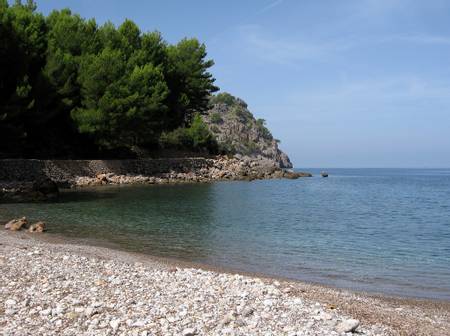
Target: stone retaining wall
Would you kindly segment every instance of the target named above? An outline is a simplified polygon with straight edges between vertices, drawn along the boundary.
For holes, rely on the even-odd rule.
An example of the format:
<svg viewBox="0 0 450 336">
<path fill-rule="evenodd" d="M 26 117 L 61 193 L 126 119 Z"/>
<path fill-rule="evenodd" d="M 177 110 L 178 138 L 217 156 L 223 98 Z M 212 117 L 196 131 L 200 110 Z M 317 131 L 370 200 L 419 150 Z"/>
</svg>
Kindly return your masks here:
<svg viewBox="0 0 450 336">
<path fill-rule="evenodd" d="M 99 174 L 112 173 L 118 175 L 145 175 L 150 176 L 172 172 L 180 173 L 195 172 L 203 168 L 210 168 L 214 160 L 203 158 L 165 158 L 163 159 L 116 160 L 42 160 L 20 159 L 8 159 L 0 160 L 0 181 L 33 181 L 43 177 L 47 177 L 58 183 L 63 184 L 74 179 L 79 176 L 95 177 Z"/>
</svg>

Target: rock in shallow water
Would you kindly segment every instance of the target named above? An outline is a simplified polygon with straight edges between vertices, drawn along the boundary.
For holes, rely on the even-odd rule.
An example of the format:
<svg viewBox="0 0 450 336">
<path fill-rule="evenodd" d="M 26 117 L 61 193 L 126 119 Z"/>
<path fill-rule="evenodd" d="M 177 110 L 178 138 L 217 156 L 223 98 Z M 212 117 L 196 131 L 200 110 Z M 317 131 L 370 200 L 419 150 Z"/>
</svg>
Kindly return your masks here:
<svg viewBox="0 0 450 336">
<path fill-rule="evenodd" d="M 11 231 L 17 231 L 22 230 L 20 229 L 28 224 L 28 222 L 26 217 L 23 217 L 19 219 L 14 219 L 5 224 L 5 229 L 7 229 Z"/>
<path fill-rule="evenodd" d="M 33 233 L 34 232 L 41 233 L 45 231 L 45 226 L 46 226 L 44 222 L 40 221 L 38 222 L 33 224 L 29 227 L 28 231 Z"/>
</svg>

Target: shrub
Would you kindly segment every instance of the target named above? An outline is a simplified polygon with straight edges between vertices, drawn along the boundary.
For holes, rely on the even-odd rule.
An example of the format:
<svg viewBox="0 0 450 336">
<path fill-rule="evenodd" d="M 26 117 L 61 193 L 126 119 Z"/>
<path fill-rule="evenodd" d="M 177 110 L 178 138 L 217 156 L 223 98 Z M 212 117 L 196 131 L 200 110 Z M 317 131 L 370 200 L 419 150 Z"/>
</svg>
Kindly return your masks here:
<svg viewBox="0 0 450 336">
<path fill-rule="evenodd" d="M 223 92 L 225 93 L 220 93 L 214 96 L 211 96 L 210 100 L 210 104 L 212 105 L 221 103 L 226 105 L 231 106 L 235 104 L 236 98 L 230 94 Z"/>
<path fill-rule="evenodd" d="M 271 140 L 273 138 L 272 135 L 265 125 L 266 123 L 267 122 L 263 119 L 257 119 L 256 121 L 256 125 L 263 138 Z"/>
<path fill-rule="evenodd" d="M 215 124 L 218 124 L 222 122 L 223 120 L 220 114 L 221 113 L 215 112 L 211 114 L 211 122 Z"/>
<path fill-rule="evenodd" d="M 186 128 L 181 128 L 181 127 L 169 132 L 163 132 L 160 137 L 159 142 L 162 148 L 174 148 L 178 149 L 191 148 L 192 146 L 192 140 Z"/>
<path fill-rule="evenodd" d="M 190 127 L 187 128 L 183 127 L 178 128 L 170 132 L 166 132 L 161 135 L 159 142 L 161 147 L 166 148 L 187 149 L 199 151 L 206 150 L 211 153 L 216 153 L 218 149 L 217 143 L 213 135 L 203 121 L 200 114 L 196 113 Z"/>
<path fill-rule="evenodd" d="M 254 154 L 258 151 L 258 147 L 257 146 L 254 142 L 250 141 L 246 141 L 248 142 L 244 143 L 244 147 L 242 149 L 242 154 L 246 155 L 250 155 Z"/>
<path fill-rule="evenodd" d="M 231 111 L 239 120 L 245 123 L 247 123 L 253 116 L 248 110 L 238 105 L 236 106 L 234 106 Z"/>
<path fill-rule="evenodd" d="M 230 141 L 225 141 L 219 145 L 218 150 L 220 154 L 225 154 L 232 155 L 236 153 L 237 152 L 236 149 Z"/>
</svg>

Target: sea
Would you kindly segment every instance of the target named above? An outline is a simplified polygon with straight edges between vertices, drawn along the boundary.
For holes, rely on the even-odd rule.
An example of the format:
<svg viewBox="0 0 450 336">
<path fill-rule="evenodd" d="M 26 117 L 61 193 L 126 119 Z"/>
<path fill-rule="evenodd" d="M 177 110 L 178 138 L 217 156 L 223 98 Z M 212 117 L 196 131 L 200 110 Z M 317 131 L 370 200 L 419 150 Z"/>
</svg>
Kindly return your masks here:
<svg viewBox="0 0 450 336">
<path fill-rule="evenodd" d="M 108 246 L 124 250 L 171 258 L 236 271 L 249 272 L 303 281 L 359 291 L 396 296 L 446 300 L 450 300 L 450 169 L 314 169 L 303 168 L 298 170 L 313 172 L 313 177 L 294 180 L 282 179 L 249 181 L 232 181 L 197 184 L 127 186 L 107 186 L 62 191 L 59 201 L 46 203 L 0 204 L 0 222 L 25 215 L 31 220 L 43 220 L 47 222 L 49 235 L 63 236 L 76 241 Z M 330 175 L 326 178 L 320 177 L 321 170 L 326 170 Z"/>
</svg>

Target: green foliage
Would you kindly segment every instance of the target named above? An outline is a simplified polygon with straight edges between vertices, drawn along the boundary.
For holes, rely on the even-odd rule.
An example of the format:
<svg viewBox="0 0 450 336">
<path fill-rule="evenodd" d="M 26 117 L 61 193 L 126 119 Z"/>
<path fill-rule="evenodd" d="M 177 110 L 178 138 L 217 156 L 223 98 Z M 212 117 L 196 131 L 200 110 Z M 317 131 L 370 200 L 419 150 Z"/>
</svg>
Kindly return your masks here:
<svg viewBox="0 0 450 336">
<path fill-rule="evenodd" d="M 222 154 L 234 154 L 237 152 L 236 149 L 232 143 L 228 140 L 225 141 L 219 144 L 218 148 L 218 152 Z"/>
<path fill-rule="evenodd" d="M 246 123 L 253 119 L 253 115 L 248 110 L 240 105 L 234 105 L 231 110 L 231 113 L 235 115 L 241 122 Z"/>
<path fill-rule="evenodd" d="M 210 152 L 217 152 L 217 144 L 213 135 L 209 130 L 207 126 L 203 121 L 199 113 L 195 113 L 192 123 L 190 127 L 180 127 L 171 132 L 163 133 L 160 138 L 160 143 L 163 148 L 168 148 L 185 149 L 201 151 L 206 150 Z"/>
<path fill-rule="evenodd" d="M 24 145 L 24 141 L 33 129 L 38 129 L 43 113 L 36 101 L 39 92 L 38 88 L 45 85 L 40 69 L 45 62 L 45 54 L 47 42 L 45 20 L 42 15 L 35 13 L 35 5 L 31 1 L 24 4 L 17 0 L 14 5 L 10 6 L 5 2 L 0 4 L 0 126 L 0 150 L 9 144 L 13 147 L 19 147 Z"/>
<path fill-rule="evenodd" d="M 214 142 L 214 138 L 207 126 L 203 121 L 199 113 L 195 114 L 191 125 L 188 129 L 188 133 L 192 139 L 194 148 L 207 148 Z"/>
<path fill-rule="evenodd" d="M 183 127 L 180 127 L 170 132 L 163 132 L 160 137 L 159 141 L 161 146 L 164 148 L 168 148 L 181 149 L 192 148 L 193 145 L 192 140 L 189 135 L 187 129 Z"/>
<path fill-rule="evenodd" d="M 103 49 L 101 54 L 89 58 L 81 64 L 80 73 L 80 79 L 83 94 L 82 107 L 73 111 L 72 116 L 79 126 L 80 132 L 96 135 L 100 144 L 110 148 L 122 146 L 130 147 L 156 141 L 161 130 L 161 115 L 166 112 L 165 100 L 168 94 L 168 89 L 161 70 L 149 63 L 143 66 L 136 66 L 131 73 L 126 71 L 126 63 L 120 50 Z"/>
<path fill-rule="evenodd" d="M 182 120 L 181 124 L 185 123 L 189 124 L 192 120 L 193 115 L 195 111 L 201 112 L 206 110 L 208 106 L 208 96 L 219 89 L 213 85 L 214 80 L 211 73 L 207 71 L 214 63 L 212 60 L 206 60 L 207 53 L 205 45 L 200 43 L 197 39 L 183 39 L 177 44 L 167 48 L 168 63 L 167 70 L 167 79 L 169 87 L 171 88 L 169 96 L 169 107 L 173 114 L 171 121 L 173 127 L 180 126 L 180 120 Z"/>
<path fill-rule="evenodd" d="M 133 21 L 126 19 L 121 25 L 118 30 L 121 38 L 121 48 L 124 53 L 129 57 L 135 50 L 139 50 L 141 47 L 141 33 L 137 25 Z"/>
<path fill-rule="evenodd" d="M 236 98 L 230 94 L 225 92 L 221 93 L 220 93 L 211 97 L 210 98 L 210 103 L 211 105 L 220 104 L 224 104 L 229 106 L 233 106 L 236 102 Z"/>
<path fill-rule="evenodd" d="M 272 138 L 273 138 L 271 133 L 266 126 L 266 121 L 263 119 L 257 119 L 256 121 L 256 125 L 259 131 L 264 139 L 272 140 Z"/>
<path fill-rule="evenodd" d="M 130 20 L 125 20 L 118 28 L 109 22 L 99 27 L 94 20 L 86 20 L 66 9 L 52 12 L 46 17 L 36 11 L 36 4 L 32 1 L 23 2 L 17 1 L 11 6 L 4 0 L 0 0 L 0 98 L 0 152 L 35 153 L 47 150 L 48 141 L 59 145 L 59 151 L 65 151 L 65 145 L 77 151 L 84 139 L 89 139 L 90 146 L 109 149 L 140 146 L 154 147 L 162 134 L 173 136 L 168 142 L 181 143 L 192 141 L 187 146 L 198 148 L 209 147 L 211 141 L 195 113 L 207 109 L 209 97 L 218 89 L 214 86 L 214 79 L 208 70 L 213 64 L 213 60 L 208 60 L 205 46 L 195 39 L 184 39 L 174 45 L 169 45 L 158 32 L 142 33 L 137 25 Z"/>
<path fill-rule="evenodd" d="M 251 155 L 255 153 L 256 152 L 258 148 L 255 142 L 251 141 L 247 141 L 247 142 L 243 144 L 243 147 L 241 151 L 243 155 Z"/>
<path fill-rule="evenodd" d="M 215 112 L 211 114 L 211 122 L 217 124 L 221 123 L 223 120 L 220 114 L 221 113 Z"/>
</svg>

